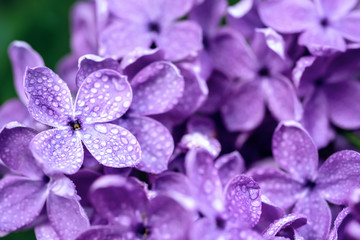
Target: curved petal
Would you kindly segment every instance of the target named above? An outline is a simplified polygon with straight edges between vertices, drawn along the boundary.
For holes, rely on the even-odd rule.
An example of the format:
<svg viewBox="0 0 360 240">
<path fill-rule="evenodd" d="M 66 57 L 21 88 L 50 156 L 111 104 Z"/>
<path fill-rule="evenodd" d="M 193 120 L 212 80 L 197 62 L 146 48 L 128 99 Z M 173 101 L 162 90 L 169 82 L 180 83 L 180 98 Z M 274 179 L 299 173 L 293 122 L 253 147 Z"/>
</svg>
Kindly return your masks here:
<svg viewBox="0 0 360 240">
<path fill-rule="evenodd" d="M 185 160 L 186 173 L 190 181 L 194 186 L 197 202 L 200 203 L 198 207 L 204 215 L 210 216 L 215 216 L 218 212 L 222 212 L 225 208 L 223 200 L 223 193 L 222 189 L 221 182 L 216 169 L 213 162 L 214 158 L 210 153 L 205 150 L 201 149 L 191 149 L 187 154 Z"/>
<path fill-rule="evenodd" d="M 106 226 L 95 226 L 84 232 L 79 236 L 75 239 L 78 240 L 126 240 L 130 240 L 134 239 L 134 235 L 129 235 L 129 233 L 122 230 L 116 227 Z"/>
<path fill-rule="evenodd" d="M 28 111 L 26 107 L 20 100 L 16 99 L 11 99 L 3 103 L 0 107 L 0 128 L 1 128 L 8 123 L 15 121 L 24 124 L 28 118 L 31 118 Z"/>
<path fill-rule="evenodd" d="M 329 106 L 329 112 L 331 121 L 337 126 L 342 128 L 349 129 L 356 129 L 360 127 L 360 83 L 353 80 L 349 81 L 327 85 L 325 90 L 327 99 Z"/>
<path fill-rule="evenodd" d="M 21 41 L 15 41 L 10 44 L 8 51 L 9 57 L 11 61 L 13 71 L 15 87 L 17 92 L 18 96 L 25 105 L 29 101 L 25 94 L 24 87 L 24 79 L 26 67 L 34 68 L 32 67 L 43 67 L 44 65 L 43 59 L 41 57 L 37 52 L 32 49 L 30 45 L 25 42 Z"/>
<path fill-rule="evenodd" d="M 360 24 L 360 12 L 359 10 L 355 10 L 348 14 L 344 17 L 339 20 L 334 27 L 338 32 L 340 32 L 343 37 L 347 39 L 352 41 L 359 42 L 360 40 L 360 33 L 359 28 L 356 27 Z M 353 0 L 352 0 L 352 2 L 357 2 Z"/>
<path fill-rule="evenodd" d="M 243 173 L 245 170 L 245 164 L 244 160 L 238 151 L 233 151 L 233 152 L 226 154 L 223 155 L 217 159 L 215 163 L 215 167 L 218 171 L 219 176 L 221 180 L 223 186 L 225 186 L 229 181 L 232 178 L 239 174 Z"/>
<path fill-rule="evenodd" d="M 117 124 L 129 130 L 135 137 L 138 141 L 140 145 L 141 149 L 141 160 L 136 168 L 143 171 L 157 174 L 162 172 L 166 170 L 170 157 L 173 152 L 174 148 L 174 144 L 172 136 L 166 127 L 157 121 L 147 117 L 141 117 L 131 116 L 125 119 L 120 119 L 116 121 Z"/>
<path fill-rule="evenodd" d="M 307 224 L 299 228 L 298 229 L 299 233 L 306 239 L 313 240 L 321 240 L 326 239 L 329 233 L 331 222 L 331 214 L 330 209 L 326 201 L 321 198 L 318 194 L 310 194 L 297 202 L 293 211 L 293 213 L 297 213 L 302 214 L 307 217 Z"/>
<path fill-rule="evenodd" d="M 87 77 L 92 73 L 98 70 L 105 69 L 109 69 L 118 70 L 119 68 L 119 63 L 115 60 L 111 58 L 102 58 L 95 55 L 88 54 L 83 56 L 78 60 L 79 64 L 79 69 L 76 74 L 76 84 L 79 88 L 80 87 Z"/>
<path fill-rule="evenodd" d="M 41 168 L 37 164 L 29 148 L 30 143 L 37 133 L 36 131 L 30 128 L 7 125 L 1 130 L 0 135 L 0 160 L 12 171 L 27 176 L 31 178 L 40 179 L 43 175 Z"/>
<path fill-rule="evenodd" d="M 284 208 L 288 208 L 294 204 L 300 196 L 299 196 L 303 189 L 302 184 L 294 180 L 289 176 L 282 172 L 278 170 L 269 168 L 255 168 L 248 173 L 260 186 L 262 195 L 266 196 L 274 205 L 279 206 Z"/>
<path fill-rule="evenodd" d="M 90 227 L 89 220 L 84 210 L 78 201 L 75 197 L 71 198 L 66 198 L 55 194 L 51 192 L 49 195 L 47 202 L 47 212 L 51 225 L 54 229 L 58 236 L 62 239 L 73 239 L 81 233 Z"/>
<path fill-rule="evenodd" d="M 330 233 L 329 236 L 328 240 L 338 240 L 338 232 L 339 228 L 343 221 L 351 212 L 350 208 L 346 207 L 348 208 L 344 208 L 337 216 L 334 222 L 333 228 L 332 228 Z"/>
<path fill-rule="evenodd" d="M 101 177 L 94 182 L 90 188 L 89 197 L 96 211 L 104 218 L 110 222 L 121 226 L 127 228 L 131 226 L 131 224 L 137 223 L 146 212 L 148 201 L 142 186 L 134 180 L 130 178 L 127 179 L 117 175 L 108 175 Z"/>
<path fill-rule="evenodd" d="M 128 109 L 132 100 L 132 92 L 131 87 L 125 76 L 111 69 L 101 69 L 87 76 L 80 88 L 75 103 L 75 114 L 81 122 L 89 124 L 89 123 L 102 122 L 108 122 L 116 119 L 122 116 Z"/>
<path fill-rule="evenodd" d="M 124 167 L 133 167 L 139 163 L 141 159 L 141 148 L 136 138 L 127 130 L 117 125 L 106 123 L 100 123 L 98 124 L 86 125 L 81 133 L 81 137 L 86 147 L 93 156 L 98 161 L 103 165 L 111 167 L 115 167 L 119 168 Z"/>
<path fill-rule="evenodd" d="M 160 35 L 158 43 L 159 47 L 164 50 L 165 54 L 165 58 L 172 61 L 178 61 L 190 56 L 196 56 L 198 52 L 202 49 L 202 32 L 200 26 L 194 22 L 190 21 L 181 21 L 170 25 L 164 32 Z"/>
<path fill-rule="evenodd" d="M 44 171 L 48 174 L 58 172 L 62 172 L 68 174 L 72 174 L 78 171 L 82 165 L 84 154 L 83 149 L 80 138 L 74 133 L 69 129 L 50 129 L 52 130 L 47 130 L 40 133 L 34 137 L 30 144 L 30 148 L 34 156 L 39 162 L 43 167 Z"/>
<path fill-rule="evenodd" d="M 191 0 L 174 0 L 170 1 L 166 0 L 157 0 L 159 1 L 154 1 L 157 2 L 160 6 L 162 14 L 163 13 L 161 17 L 164 21 L 172 21 L 182 17 L 190 11 L 195 1 Z"/>
<path fill-rule="evenodd" d="M 247 131 L 251 130 L 255 128 L 260 124 L 264 117 L 265 113 L 265 106 L 262 92 L 260 87 L 257 82 L 254 81 L 250 82 L 246 82 L 240 85 L 236 91 L 229 97 L 226 102 L 221 109 L 222 117 L 225 125 L 229 131 Z"/>
<path fill-rule="evenodd" d="M 32 69 L 28 68 L 26 72 L 24 85 L 26 93 L 29 98 L 28 109 L 33 118 L 40 122 L 54 127 L 58 127 L 66 125 L 73 114 L 72 99 L 70 91 L 65 82 L 60 79 L 58 75 L 48 68 L 44 67 L 39 67 Z"/>
<path fill-rule="evenodd" d="M 176 105 L 183 94 L 184 86 L 184 80 L 176 66 L 169 62 L 163 61 L 157 61 L 147 66 L 143 69 L 132 79 L 131 84 L 133 91 L 133 101 L 131 107 L 132 112 L 143 115 L 149 115 L 163 113 L 171 109 Z"/>
<path fill-rule="evenodd" d="M 0 231 L 9 232 L 17 230 L 33 221 L 40 213 L 44 205 L 47 195 L 48 195 L 45 183 L 41 181 L 33 181 L 22 177 L 8 176 L 0 180 Z"/>
<path fill-rule="evenodd" d="M 56 233 L 54 229 L 49 223 L 45 223 L 35 227 L 35 235 L 37 240 L 50 240 L 48 239 L 55 240 L 61 240 L 57 233 Z"/>
<path fill-rule="evenodd" d="M 192 217 L 193 215 L 185 209 L 178 203 L 173 199 L 166 196 L 157 196 L 150 201 L 148 213 L 149 217 L 149 224 L 151 228 L 150 238 L 158 240 L 168 240 L 170 235 L 172 240 L 182 240 L 187 238 L 188 229 L 193 221 Z"/>
<path fill-rule="evenodd" d="M 281 123 L 277 128 L 274 133 L 272 141 L 272 149 L 274 157 L 278 164 L 284 169 L 292 175 L 301 182 L 308 180 L 313 180 L 315 174 L 317 170 L 318 162 L 318 152 L 316 147 L 308 133 L 298 123 L 289 121 Z"/>
<path fill-rule="evenodd" d="M 265 1 L 262 1 L 258 8 L 259 13 L 260 17 L 265 24 L 266 25 L 271 27 L 280 32 L 285 33 L 293 33 L 300 32 L 310 27 L 315 19 L 316 15 L 316 11 L 315 6 L 312 1 L 308 0 L 295 0 L 291 1 L 283 0 L 269 0 Z M 273 14 L 276 12 L 280 13 L 282 14 Z"/>
<path fill-rule="evenodd" d="M 356 188 L 360 188 L 360 154 L 354 151 L 346 150 L 336 153 L 329 157 L 325 162 L 320 168 L 316 182 L 316 188 L 323 197 L 329 201 L 335 204 L 346 204 L 349 196 L 352 191 Z"/>
<path fill-rule="evenodd" d="M 259 220 L 261 215 L 261 202 L 260 187 L 254 180 L 249 177 L 242 175 L 238 175 L 230 180 L 225 189 L 225 198 L 226 206 L 229 216 L 228 221 L 230 221 L 234 224 L 243 229 L 255 226 Z"/>
<path fill-rule="evenodd" d="M 358 1 L 356 0 L 347 0 L 349 1 L 335 0 L 330 1 L 324 0 L 319 0 L 320 5 L 321 9 L 325 15 L 330 17 L 332 19 L 336 20 L 346 15 L 350 12 L 350 10 L 354 8 L 357 5 Z"/>
<path fill-rule="evenodd" d="M 267 239 L 271 239 L 276 236 L 277 233 L 283 229 L 290 226 L 296 228 L 306 224 L 307 220 L 305 219 L 307 218 L 302 215 L 298 214 L 289 214 L 277 220 L 268 227 L 263 234 L 263 237 Z"/>
</svg>

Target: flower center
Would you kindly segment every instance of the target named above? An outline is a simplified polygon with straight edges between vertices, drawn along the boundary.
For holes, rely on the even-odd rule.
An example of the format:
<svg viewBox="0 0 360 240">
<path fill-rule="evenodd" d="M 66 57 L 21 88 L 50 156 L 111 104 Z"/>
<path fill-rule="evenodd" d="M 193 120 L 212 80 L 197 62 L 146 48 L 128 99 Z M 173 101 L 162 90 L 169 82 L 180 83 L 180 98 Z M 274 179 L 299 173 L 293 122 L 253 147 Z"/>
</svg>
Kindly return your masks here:
<svg viewBox="0 0 360 240">
<path fill-rule="evenodd" d="M 320 20 L 320 25 L 325 28 L 329 26 L 330 24 L 329 20 L 325 17 Z"/>
<path fill-rule="evenodd" d="M 70 128 L 71 126 L 72 131 L 79 130 L 81 129 L 81 124 L 79 120 L 73 120 L 69 122 Z"/>
<path fill-rule="evenodd" d="M 157 23 L 155 22 L 151 22 L 148 24 L 148 28 L 150 32 L 159 33 L 160 33 L 160 25 Z"/>
<path fill-rule="evenodd" d="M 311 190 L 313 190 L 315 188 L 316 184 L 315 182 L 311 180 L 307 180 L 305 184 L 305 187 Z"/>
<path fill-rule="evenodd" d="M 149 236 L 151 232 L 150 233 L 150 229 L 147 225 L 146 227 L 143 223 L 138 224 L 135 228 L 135 232 L 138 237 L 145 237 L 145 238 Z"/>
<path fill-rule="evenodd" d="M 270 75 L 270 71 L 268 67 L 263 67 L 259 69 L 258 74 L 259 76 L 264 77 L 269 77 Z"/>
<path fill-rule="evenodd" d="M 216 227 L 219 229 L 225 229 L 226 223 L 226 222 L 223 218 L 218 216 L 217 218 L 216 216 Z"/>
<path fill-rule="evenodd" d="M 314 83 L 316 87 L 322 87 L 320 86 L 324 85 L 324 79 L 323 78 L 319 78 L 317 79 L 316 79 Z"/>
</svg>

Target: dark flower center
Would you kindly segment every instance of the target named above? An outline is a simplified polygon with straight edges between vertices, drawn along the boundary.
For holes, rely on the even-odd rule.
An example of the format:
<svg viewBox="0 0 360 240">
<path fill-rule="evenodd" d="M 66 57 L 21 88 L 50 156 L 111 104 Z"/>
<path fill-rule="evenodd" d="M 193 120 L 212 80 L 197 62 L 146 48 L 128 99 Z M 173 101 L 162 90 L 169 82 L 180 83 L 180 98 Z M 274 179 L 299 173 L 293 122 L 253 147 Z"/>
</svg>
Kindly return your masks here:
<svg viewBox="0 0 360 240">
<path fill-rule="evenodd" d="M 69 124 L 73 131 L 78 130 L 82 129 L 81 128 L 81 124 L 79 120 L 73 120 L 69 122 Z"/>
<path fill-rule="evenodd" d="M 259 69 L 258 74 L 259 76 L 264 77 L 268 77 L 270 76 L 270 72 L 269 68 L 265 67 L 263 67 Z"/>
<path fill-rule="evenodd" d="M 313 190 L 315 188 L 316 184 L 315 182 L 311 180 L 307 180 L 305 184 L 305 187 L 311 190 Z"/>
<path fill-rule="evenodd" d="M 159 33 L 160 33 L 160 25 L 157 23 L 155 22 L 151 22 L 148 24 L 148 28 L 150 32 Z"/>
<path fill-rule="evenodd" d="M 207 36 L 203 35 L 202 42 L 204 49 L 208 50 L 210 46 L 209 44 L 209 40 Z"/>
<path fill-rule="evenodd" d="M 152 41 L 151 46 L 150 44 L 150 49 L 156 49 L 157 47 L 157 45 L 155 41 Z"/>
<path fill-rule="evenodd" d="M 44 175 L 42 178 L 42 181 L 45 183 L 49 183 L 50 182 L 50 178 L 48 176 Z"/>
<path fill-rule="evenodd" d="M 325 28 L 328 27 L 330 23 L 328 19 L 326 18 L 322 18 L 320 21 L 320 25 Z"/>
<path fill-rule="evenodd" d="M 218 216 L 217 218 L 216 216 L 216 227 L 219 229 L 225 229 L 226 223 L 226 222 L 223 218 Z"/>
<path fill-rule="evenodd" d="M 138 224 L 135 228 L 135 232 L 137 237 L 143 238 L 147 238 L 150 235 L 151 231 L 150 233 L 150 229 L 147 225 L 146 227 L 143 223 Z"/>
<path fill-rule="evenodd" d="M 324 85 L 324 79 L 323 78 L 320 78 L 316 79 L 314 83 L 316 87 L 320 87 Z"/>
</svg>

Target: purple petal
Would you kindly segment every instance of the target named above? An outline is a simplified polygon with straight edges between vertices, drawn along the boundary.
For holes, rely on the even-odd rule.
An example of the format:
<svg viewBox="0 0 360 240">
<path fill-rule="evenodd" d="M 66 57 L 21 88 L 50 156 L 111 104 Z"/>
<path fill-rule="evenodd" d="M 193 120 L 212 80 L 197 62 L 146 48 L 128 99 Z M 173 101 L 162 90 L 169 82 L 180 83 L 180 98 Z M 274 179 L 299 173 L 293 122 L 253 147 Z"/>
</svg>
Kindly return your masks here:
<svg viewBox="0 0 360 240">
<path fill-rule="evenodd" d="M 133 50 L 138 47 L 147 48 L 151 43 L 151 39 L 152 35 L 147 33 L 146 32 L 142 25 L 131 23 L 130 25 L 127 21 L 121 22 L 117 21 L 109 26 L 103 31 L 99 34 L 99 55 L 106 57 L 110 57 L 116 59 L 120 58 L 131 52 Z M 128 16 L 131 14 L 127 13 L 122 16 Z M 135 16 L 138 17 L 144 14 L 140 14 Z"/>
<path fill-rule="evenodd" d="M 328 240 L 338 240 L 338 232 L 339 228 L 343 221 L 351 212 L 350 208 L 344 208 L 337 216 L 334 222 L 333 227 L 330 232 Z"/>
<path fill-rule="evenodd" d="M 261 122 L 265 114 L 265 106 L 262 92 L 260 87 L 258 83 L 254 81 L 242 83 L 226 102 L 221 109 L 222 117 L 225 125 L 229 131 L 246 131 L 251 130 L 257 127 Z"/>
<path fill-rule="evenodd" d="M 216 215 L 218 212 L 222 212 L 224 210 L 223 197 L 221 182 L 216 169 L 213 162 L 215 158 L 209 153 L 205 150 L 201 149 L 192 149 L 187 153 L 185 161 L 186 167 L 186 172 L 188 177 L 190 181 L 193 185 L 196 192 L 196 196 L 198 203 L 202 203 L 198 207 L 205 215 L 210 216 Z"/>
<path fill-rule="evenodd" d="M 164 22 L 167 21 L 171 21 L 182 17 L 187 13 L 188 13 L 193 5 L 194 0 L 174 0 L 170 1 L 158 1 L 161 5 L 158 6 L 161 7 L 162 14 L 162 18 Z"/>
<path fill-rule="evenodd" d="M 43 173 L 41 169 L 37 164 L 29 148 L 29 144 L 32 139 L 37 133 L 36 131 L 30 128 L 23 127 L 17 126 L 12 126 L 9 124 L 4 127 L 0 133 L 0 158 L 3 163 L 12 171 L 31 178 L 36 179 L 42 179 Z"/>
<path fill-rule="evenodd" d="M 289 121 L 281 123 L 277 128 L 274 133 L 272 141 L 272 149 L 274 157 L 278 164 L 284 169 L 292 175 L 294 179 L 301 181 L 308 180 L 313 180 L 315 174 L 317 169 L 318 163 L 318 154 L 317 149 L 311 138 L 307 132 L 298 123 Z"/>
<path fill-rule="evenodd" d="M 60 238 L 57 233 L 56 233 L 54 229 L 49 223 L 45 223 L 35 227 L 35 231 L 36 239 L 39 240 L 50 240 L 48 239 L 55 240 L 60 240 Z"/>
<path fill-rule="evenodd" d="M 78 240 L 130 240 L 134 239 L 134 236 L 129 235 L 129 233 L 125 232 L 117 227 L 107 226 L 95 226 L 84 232 L 79 236 L 75 239 Z"/>
<path fill-rule="evenodd" d="M 147 115 L 158 114 L 169 111 L 171 109 L 176 105 L 183 94 L 184 84 L 184 80 L 176 66 L 169 62 L 162 61 L 158 61 L 147 66 L 136 75 L 131 82 L 131 85 L 133 89 L 133 101 L 131 107 L 131 111 L 142 115 Z"/>
<path fill-rule="evenodd" d="M 27 109 L 21 101 L 17 99 L 10 99 L 1 105 L 0 110 L 0 128 L 1 128 L 6 124 L 11 122 L 14 121 L 21 123 L 25 123 L 28 118 L 31 118 Z"/>
<path fill-rule="evenodd" d="M 164 240 L 169 239 L 170 235 L 172 240 L 182 240 L 187 238 L 187 233 L 190 226 L 193 221 L 191 214 L 178 203 L 173 199 L 166 196 L 158 196 L 150 201 L 148 213 L 149 217 L 149 224 L 151 227 L 151 232 L 150 239 Z"/>
<path fill-rule="evenodd" d="M 275 237 L 278 232 L 290 226 L 296 228 L 306 224 L 307 220 L 305 219 L 307 218 L 302 215 L 296 214 L 289 214 L 280 219 L 277 220 L 269 226 L 263 234 L 263 237 L 267 239 L 272 239 L 272 237 Z"/>
<path fill-rule="evenodd" d="M 24 87 L 24 78 L 26 67 L 43 67 L 44 65 L 43 59 L 41 57 L 37 52 L 32 49 L 30 45 L 25 42 L 21 41 L 13 41 L 9 47 L 8 52 L 10 60 L 12 65 L 15 85 L 16 90 L 19 97 L 24 104 L 28 103 L 28 99 L 25 94 Z"/>
<path fill-rule="evenodd" d="M 170 157 L 173 152 L 174 148 L 174 144 L 172 136 L 166 127 L 157 121 L 147 117 L 142 117 L 130 116 L 125 119 L 120 119 L 116 121 L 116 123 L 128 130 L 133 134 L 138 141 L 140 145 L 141 149 L 141 160 L 136 168 L 143 171 L 157 174 L 162 172 L 166 170 Z"/>
<path fill-rule="evenodd" d="M 78 91 L 78 87 L 76 85 L 76 81 L 75 81 L 77 70 L 78 72 L 78 57 L 74 55 L 68 55 L 64 57 L 58 62 L 58 63 L 56 67 L 56 72 L 59 74 L 60 78 L 64 80 L 68 86 L 71 92 L 71 93 L 75 93 Z"/>
<path fill-rule="evenodd" d="M 347 0 L 349 1 L 335 0 L 330 1 L 324 0 L 320 0 L 319 2 L 319 6 L 323 12 L 326 16 L 331 16 L 332 19 L 336 19 L 336 20 L 342 17 L 348 13 L 351 9 L 355 7 L 358 1 L 356 0 Z"/>
<path fill-rule="evenodd" d="M 221 150 L 221 146 L 218 140 L 212 137 L 195 132 L 190 134 L 185 134 L 182 138 L 178 146 L 185 150 L 196 149 L 203 149 L 210 153 L 214 158 L 218 156 Z"/>
<path fill-rule="evenodd" d="M 274 1 L 268 0 L 261 3 L 258 8 L 260 17 L 265 24 L 273 28 L 278 31 L 285 33 L 294 33 L 302 31 L 309 27 L 314 23 L 316 16 L 316 12 L 314 4 L 309 0 L 295 0 L 291 1 L 283 0 Z M 274 14 L 274 12 L 280 12 L 283 14 Z"/>
<path fill-rule="evenodd" d="M 258 184 L 252 179 L 246 176 L 242 175 L 238 175 L 230 180 L 225 189 L 225 196 L 226 206 L 229 216 L 229 221 L 233 223 L 242 228 L 254 227 L 259 220 L 261 215 L 261 201 L 260 188 Z"/>
<path fill-rule="evenodd" d="M 285 120 L 299 120 L 302 114 L 302 110 L 301 105 L 297 97 L 294 89 L 291 84 L 289 79 L 279 76 L 279 77 L 268 79 L 264 79 L 263 84 L 263 90 L 264 90 L 269 109 L 275 118 L 276 118 L 280 121 Z"/>
<path fill-rule="evenodd" d="M 265 197 L 267 196 L 262 195 L 262 200 L 261 215 L 259 221 L 255 227 L 255 229 L 259 232 L 264 232 L 269 226 L 272 223 L 278 219 L 282 218 L 285 214 L 285 210 L 282 208 L 274 205 Z"/>
<path fill-rule="evenodd" d="M 344 82 L 331 84 L 325 88 L 327 100 L 329 105 L 330 118 L 333 123 L 341 128 L 350 129 L 355 129 L 360 127 L 360 97 L 359 93 L 360 89 L 360 84 L 356 81 L 348 81 Z"/>
<path fill-rule="evenodd" d="M 307 224 L 299 228 L 298 230 L 302 235 L 306 239 L 327 239 L 326 236 L 328 236 L 331 222 L 331 216 L 330 209 L 326 201 L 321 198 L 318 194 L 310 194 L 297 202 L 293 211 L 293 213 L 297 213 L 305 215 L 307 219 Z"/>
<path fill-rule="evenodd" d="M 28 68 L 25 77 L 25 91 L 29 98 L 28 109 L 33 118 L 40 122 L 54 127 L 58 127 L 66 125 L 73 114 L 72 107 L 72 98 L 69 89 L 64 81 L 59 78 L 59 76 L 49 69 L 45 67 L 39 67 L 34 69 Z"/>
<path fill-rule="evenodd" d="M 282 208 L 287 208 L 293 205 L 297 200 L 301 196 L 299 196 L 303 189 L 302 184 L 294 180 L 289 176 L 282 172 L 278 170 L 269 168 L 257 168 L 259 169 L 254 169 L 248 174 L 260 185 L 262 194 L 268 198 L 273 203 L 277 206 L 284 207 Z"/>
<path fill-rule="evenodd" d="M 86 125 L 81 133 L 81 137 L 86 147 L 93 156 L 98 161 L 103 165 L 111 167 L 115 167 L 119 168 L 124 167 L 133 167 L 138 164 L 141 159 L 141 148 L 136 138 L 127 130 L 117 125 L 106 123 L 100 123 L 98 124 Z"/>
<path fill-rule="evenodd" d="M 34 137 L 30 144 L 30 148 L 35 157 L 40 163 L 46 173 L 62 172 L 68 174 L 72 174 L 78 171 L 82 165 L 84 154 L 82 144 L 80 138 L 74 133 L 69 129 L 50 129 L 52 130 L 47 130 L 40 133 Z"/>
<path fill-rule="evenodd" d="M 40 213 L 44 205 L 47 195 L 46 186 L 44 182 L 40 181 L 33 181 L 22 177 L 12 176 L 8 176 L 0 180 L 0 209 L 1 213 L 0 218 L 0 231 L 10 232 L 17 230 L 33 221 Z"/>
<path fill-rule="evenodd" d="M 213 120 L 207 117 L 195 116 L 197 115 L 193 116 L 188 120 L 186 126 L 188 134 L 189 133 L 198 133 L 211 137 L 216 137 L 216 129 L 215 124 Z"/>
<path fill-rule="evenodd" d="M 355 10 L 345 16 L 346 17 L 341 18 L 334 28 L 339 32 L 341 33 L 343 37 L 349 40 L 357 42 L 360 41 L 360 32 L 358 28 L 356 27 L 359 25 L 360 21 L 360 12 L 359 10 Z M 356 1 L 353 0 L 349 2 L 352 2 L 356 4 Z"/>
<path fill-rule="evenodd" d="M 130 85 L 126 79 L 127 78 L 114 70 L 104 69 L 103 70 L 99 70 L 87 76 L 80 88 L 75 103 L 75 115 L 84 123 L 107 122 L 114 120 L 122 116 L 128 109 L 131 103 L 132 97 L 132 91 Z"/>
<path fill-rule="evenodd" d="M 360 154 L 354 151 L 347 150 L 336 153 L 329 157 L 325 162 L 320 168 L 316 182 L 316 188 L 323 197 L 327 200 L 335 204 L 345 204 L 347 201 L 349 196 L 353 189 L 360 188 Z"/>
<path fill-rule="evenodd" d="M 115 223 L 126 228 L 140 220 L 142 215 L 146 213 L 147 203 L 147 198 L 141 185 L 133 179 L 127 179 L 120 176 L 112 175 L 108 175 L 102 177 L 95 181 L 90 190 L 89 197 L 95 209 L 100 215 L 111 223 Z"/>
<path fill-rule="evenodd" d="M 286 56 L 285 55 L 286 48 L 284 38 L 279 34 L 272 29 L 270 28 L 263 28 L 261 29 L 256 29 L 257 37 L 263 38 L 262 39 L 262 44 L 273 51 L 275 53 L 281 58 L 285 60 Z M 259 56 L 259 54 L 256 55 Z"/>
<path fill-rule="evenodd" d="M 115 60 L 111 58 L 102 58 L 95 55 L 89 55 L 91 54 L 83 56 L 79 59 L 79 69 L 76 75 L 76 84 L 79 88 L 80 87 L 84 80 L 92 73 L 98 70 L 105 69 L 109 69 L 118 70 L 119 66 L 119 63 Z"/>
<path fill-rule="evenodd" d="M 176 61 L 181 60 L 187 57 L 196 55 L 202 48 L 202 32 L 200 26 L 194 22 L 190 21 L 181 21 L 170 25 L 160 37 L 158 44 L 160 48 L 164 50 L 165 54 L 165 58 L 172 61 Z"/>
<path fill-rule="evenodd" d="M 229 180 L 235 176 L 244 172 L 245 170 L 245 164 L 244 160 L 238 151 L 235 151 L 228 154 L 225 154 L 216 160 L 215 164 L 215 168 L 217 168 L 219 176 L 224 187 L 227 184 Z"/>
<path fill-rule="evenodd" d="M 50 192 L 47 202 L 47 213 L 51 224 L 55 231 L 61 239 L 73 239 L 88 228 L 90 226 L 88 218 L 84 210 L 78 201 L 75 197 L 71 198 L 66 198 Z"/>
</svg>

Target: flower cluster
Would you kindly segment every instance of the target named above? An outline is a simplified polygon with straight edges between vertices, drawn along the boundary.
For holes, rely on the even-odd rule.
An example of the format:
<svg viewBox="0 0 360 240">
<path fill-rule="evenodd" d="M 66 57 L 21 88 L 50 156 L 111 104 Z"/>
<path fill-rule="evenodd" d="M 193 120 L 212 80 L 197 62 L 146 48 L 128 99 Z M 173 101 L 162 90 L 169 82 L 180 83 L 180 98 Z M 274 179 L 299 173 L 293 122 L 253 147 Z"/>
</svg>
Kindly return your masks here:
<svg viewBox="0 0 360 240">
<path fill-rule="evenodd" d="M 33 228 L 39 240 L 262 240 L 298 239 L 313 240 L 360 239 L 360 155 L 353 144 L 360 128 L 360 1 L 353 0 L 242 0 L 230 6 L 226 0 L 95 0 L 76 3 L 72 11 L 71 54 L 60 60 L 56 73 L 48 68 L 39 54 L 25 42 L 15 41 L 9 46 L 9 55 L 13 68 L 14 82 L 19 98 L 6 101 L 0 109 L 0 236 L 19 230 Z"/>
</svg>

